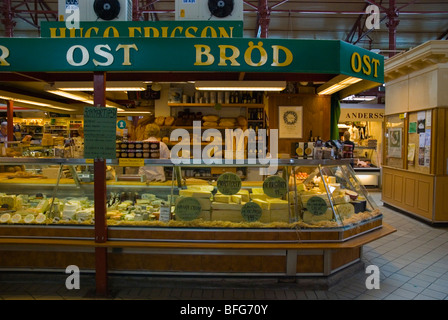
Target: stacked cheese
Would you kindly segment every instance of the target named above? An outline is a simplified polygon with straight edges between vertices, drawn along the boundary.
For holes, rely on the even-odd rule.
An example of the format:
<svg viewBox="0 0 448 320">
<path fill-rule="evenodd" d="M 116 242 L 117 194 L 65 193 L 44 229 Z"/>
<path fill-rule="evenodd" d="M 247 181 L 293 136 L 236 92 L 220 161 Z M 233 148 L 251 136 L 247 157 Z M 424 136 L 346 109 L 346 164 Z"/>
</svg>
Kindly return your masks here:
<svg viewBox="0 0 448 320">
<path fill-rule="evenodd" d="M 218 192 L 214 197 L 211 205 L 212 209 L 212 213 L 211 220 L 216 221 L 221 221 L 240 222 L 244 221 L 241 215 L 242 203 L 242 196 L 237 194 L 238 195 L 225 195 Z"/>
</svg>

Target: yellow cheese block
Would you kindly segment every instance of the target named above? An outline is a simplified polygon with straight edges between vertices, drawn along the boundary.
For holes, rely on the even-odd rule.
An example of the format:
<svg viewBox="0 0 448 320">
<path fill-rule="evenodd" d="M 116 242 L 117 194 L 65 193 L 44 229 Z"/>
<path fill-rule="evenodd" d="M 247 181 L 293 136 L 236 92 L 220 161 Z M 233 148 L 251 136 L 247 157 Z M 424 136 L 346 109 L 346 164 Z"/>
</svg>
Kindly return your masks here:
<svg viewBox="0 0 448 320">
<path fill-rule="evenodd" d="M 212 211 L 211 220 L 214 221 L 220 221 L 239 222 L 243 222 L 244 220 L 239 210 L 214 210 Z"/>
<path fill-rule="evenodd" d="M 263 188 L 252 188 L 252 193 L 255 194 L 264 194 Z"/>
<path fill-rule="evenodd" d="M 288 209 L 288 205 L 289 205 L 287 200 L 275 199 L 267 199 L 268 207 L 269 210 L 284 209 Z"/>
<path fill-rule="evenodd" d="M 208 221 L 212 220 L 211 219 L 211 211 L 209 210 L 203 210 L 200 212 L 200 216 L 199 214 L 198 219 L 202 219 Z"/>
<path fill-rule="evenodd" d="M 289 222 L 289 213 L 288 209 L 278 209 L 276 210 L 270 210 L 270 216 L 271 222 Z"/>
<path fill-rule="evenodd" d="M 242 202 L 246 202 L 250 201 L 249 191 L 245 189 L 240 190 L 237 194 L 237 195 L 241 195 L 242 201 Z"/>
<path fill-rule="evenodd" d="M 217 202 L 226 203 L 230 203 L 231 201 L 231 197 L 229 195 L 217 194 L 214 197 L 214 201 Z"/>
<path fill-rule="evenodd" d="M 242 202 L 242 196 L 240 195 L 231 195 L 231 201 L 232 203 L 236 203 L 241 204 Z"/>
<path fill-rule="evenodd" d="M 331 208 L 328 208 L 324 214 L 320 215 L 315 215 L 308 211 L 305 211 L 303 214 L 303 221 L 306 223 L 313 224 L 322 221 L 328 221 L 333 219 L 333 213 Z"/>
<path fill-rule="evenodd" d="M 49 202 L 48 199 L 42 199 L 35 208 L 37 213 L 43 213 L 47 210 L 49 206 Z"/>
<path fill-rule="evenodd" d="M 271 218 L 271 211 L 266 209 L 262 209 L 262 214 L 259 220 L 261 222 L 266 223 L 270 223 L 272 221 Z"/>
<path fill-rule="evenodd" d="M 184 189 L 179 191 L 179 195 L 182 196 L 198 198 L 210 198 L 212 194 L 208 191 L 204 191 L 191 189 Z"/>
<path fill-rule="evenodd" d="M 16 202 L 16 196 L 14 195 L 5 195 L 0 197 L 0 206 L 5 205 L 9 206 L 6 208 L 10 210 L 15 210 Z"/>
<path fill-rule="evenodd" d="M 253 199 L 253 202 L 258 204 L 263 209 L 269 210 L 267 209 L 269 209 L 269 205 L 267 201 L 258 199 Z"/>
<path fill-rule="evenodd" d="M 226 203 L 216 202 L 212 202 L 211 205 L 212 210 L 236 210 L 240 211 L 243 205 L 242 204 L 234 203 Z"/>
<path fill-rule="evenodd" d="M 268 197 L 264 194 L 251 193 L 250 195 L 250 199 L 255 200 L 253 199 L 266 200 L 267 198 Z"/>
</svg>

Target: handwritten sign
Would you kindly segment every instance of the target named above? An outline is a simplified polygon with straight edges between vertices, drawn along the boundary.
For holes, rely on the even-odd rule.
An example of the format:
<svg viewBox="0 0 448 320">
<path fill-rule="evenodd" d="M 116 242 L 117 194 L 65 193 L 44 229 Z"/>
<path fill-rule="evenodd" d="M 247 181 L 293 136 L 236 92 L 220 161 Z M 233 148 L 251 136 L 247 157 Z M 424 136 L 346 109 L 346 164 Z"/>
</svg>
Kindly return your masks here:
<svg viewBox="0 0 448 320">
<path fill-rule="evenodd" d="M 241 188 L 242 184 L 241 179 L 239 176 L 234 173 L 230 172 L 227 172 L 220 175 L 217 180 L 217 187 L 218 191 L 225 195 L 233 195 L 237 193 L 238 193 Z"/>
<path fill-rule="evenodd" d="M 264 182 L 263 183 L 263 191 L 267 196 L 275 198 L 280 198 L 287 194 L 287 185 L 286 181 L 282 177 L 276 176 L 271 176 L 267 178 L 266 178 Z"/>
<path fill-rule="evenodd" d="M 325 200 L 320 197 L 316 196 L 312 196 L 307 202 L 307 204 L 306 206 L 308 211 L 315 215 L 321 215 L 325 213 L 327 209 L 327 204 Z"/>
<path fill-rule="evenodd" d="M 242 207 L 241 212 L 241 214 L 244 219 L 248 222 L 252 222 L 257 221 L 261 218 L 262 214 L 262 208 L 257 203 L 253 202 L 248 202 Z"/>
<path fill-rule="evenodd" d="M 198 218 L 202 209 L 201 208 L 200 202 L 196 199 L 192 197 L 186 197 L 184 198 L 183 198 L 176 204 L 175 209 L 176 219 L 184 221 L 190 221 Z"/>
<path fill-rule="evenodd" d="M 116 159 L 116 128 L 117 110 L 116 108 L 96 107 L 84 107 L 84 157 L 98 159 L 98 158 L 107 159 Z"/>
</svg>

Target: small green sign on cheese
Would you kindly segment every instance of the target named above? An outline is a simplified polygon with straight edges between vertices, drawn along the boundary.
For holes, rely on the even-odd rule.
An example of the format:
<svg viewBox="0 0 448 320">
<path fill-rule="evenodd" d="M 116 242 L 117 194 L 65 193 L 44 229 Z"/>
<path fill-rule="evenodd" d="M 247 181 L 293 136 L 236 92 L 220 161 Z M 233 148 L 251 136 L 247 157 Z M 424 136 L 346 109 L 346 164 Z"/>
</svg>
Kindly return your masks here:
<svg viewBox="0 0 448 320">
<path fill-rule="evenodd" d="M 241 214 L 244 219 L 248 222 L 252 222 L 257 221 L 261 218 L 262 214 L 262 210 L 261 206 L 254 202 L 247 202 L 242 208 L 241 210 Z"/>
<path fill-rule="evenodd" d="M 236 194 L 240 191 L 242 184 L 241 178 L 239 176 L 234 173 L 228 172 L 227 172 L 220 175 L 217 180 L 217 188 L 219 192 L 225 195 L 232 195 Z"/>
<path fill-rule="evenodd" d="M 274 175 L 267 178 L 265 180 L 263 184 L 263 191 L 267 196 L 275 198 L 280 198 L 287 194 L 287 186 L 286 181 L 282 177 L 276 176 Z"/>
<path fill-rule="evenodd" d="M 327 210 L 327 204 L 325 200 L 320 197 L 316 196 L 310 197 L 306 205 L 308 211 L 315 215 L 320 215 L 324 214 Z"/>
<path fill-rule="evenodd" d="M 176 204 L 175 211 L 176 219 L 184 221 L 190 221 L 198 218 L 201 212 L 201 206 L 200 202 L 196 199 L 192 197 L 186 197 L 179 200 L 180 201 Z"/>
</svg>

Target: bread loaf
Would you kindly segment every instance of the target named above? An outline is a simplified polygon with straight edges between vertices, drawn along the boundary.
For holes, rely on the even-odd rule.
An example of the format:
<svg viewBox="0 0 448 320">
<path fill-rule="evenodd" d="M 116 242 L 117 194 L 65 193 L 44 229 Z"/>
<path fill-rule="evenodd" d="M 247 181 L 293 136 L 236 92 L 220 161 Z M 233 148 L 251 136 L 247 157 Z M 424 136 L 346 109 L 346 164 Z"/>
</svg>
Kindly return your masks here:
<svg viewBox="0 0 448 320">
<path fill-rule="evenodd" d="M 165 122 L 165 117 L 163 116 L 158 116 L 157 118 L 156 116 L 155 123 L 156 124 L 159 126 L 163 126 Z"/>
<path fill-rule="evenodd" d="M 204 122 L 217 122 L 219 120 L 219 116 L 215 115 L 206 115 L 208 116 L 203 116 L 202 119 Z"/>
<path fill-rule="evenodd" d="M 169 117 L 166 117 L 164 123 L 166 126 L 170 126 L 173 125 L 173 124 L 175 120 L 175 118 L 171 116 L 167 116 Z"/>
</svg>

